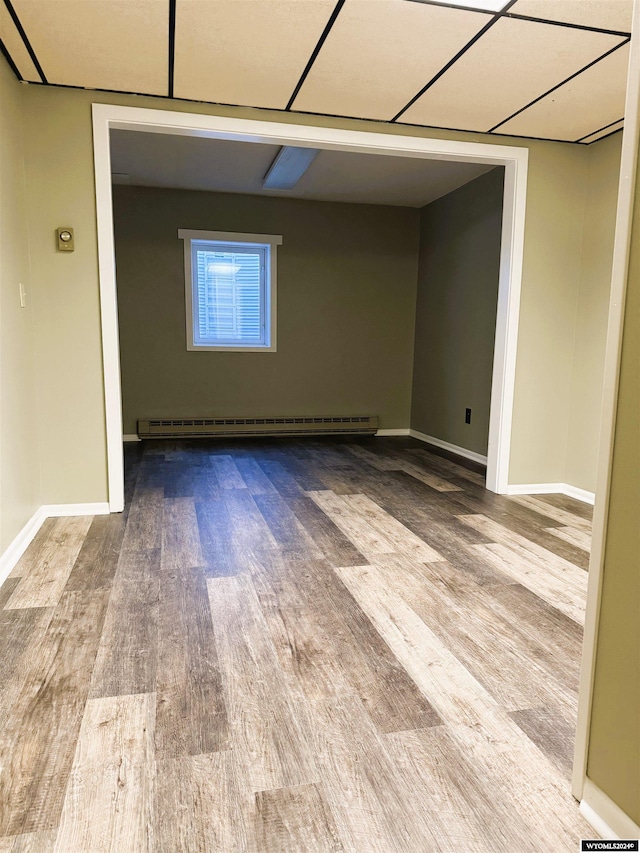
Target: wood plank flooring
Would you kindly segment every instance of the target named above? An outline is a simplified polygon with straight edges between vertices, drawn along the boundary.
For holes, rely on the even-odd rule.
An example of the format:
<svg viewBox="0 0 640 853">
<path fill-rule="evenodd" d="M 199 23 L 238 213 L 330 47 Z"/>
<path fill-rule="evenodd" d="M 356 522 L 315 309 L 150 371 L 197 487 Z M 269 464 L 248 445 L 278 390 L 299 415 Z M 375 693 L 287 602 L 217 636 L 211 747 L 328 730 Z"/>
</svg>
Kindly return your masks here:
<svg viewBox="0 0 640 853">
<path fill-rule="evenodd" d="M 122 515 L 48 520 L 0 592 L 0 851 L 47 853 L 411 853 L 574 851 L 593 831 L 581 818 L 569 787 L 591 524 L 590 508 L 562 496 L 504 498 L 485 491 L 482 468 L 406 438 L 196 442 L 160 441 L 126 446 L 126 508 Z"/>
</svg>

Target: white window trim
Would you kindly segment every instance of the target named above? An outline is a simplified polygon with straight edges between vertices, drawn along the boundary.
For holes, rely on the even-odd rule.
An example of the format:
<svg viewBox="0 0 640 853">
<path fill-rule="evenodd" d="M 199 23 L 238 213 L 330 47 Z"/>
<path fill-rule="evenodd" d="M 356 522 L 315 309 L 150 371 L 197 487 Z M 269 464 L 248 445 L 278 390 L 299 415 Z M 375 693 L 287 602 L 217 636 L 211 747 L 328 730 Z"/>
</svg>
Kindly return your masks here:
<svg viewBox="0 0 640 853">
<path fill-rule="evenodd" d="M 187 350 L 205 352 L 277 352 L 277 246 L 283 243 L 282 235 L 273 235 L 215 231 L 178 229 L 178 238 L 184 240 L 185 292 L 186 330 Z M 269 319 L 269 346 L 202 345 L 194 343 L 194 311 L 192 257 L 192 244 L 193 240 L 214 241 L 232 243 L 252 244 L 269 247 L 270 266 L 267 283 L 266 300 L 266 312 Z"/>
</svg>

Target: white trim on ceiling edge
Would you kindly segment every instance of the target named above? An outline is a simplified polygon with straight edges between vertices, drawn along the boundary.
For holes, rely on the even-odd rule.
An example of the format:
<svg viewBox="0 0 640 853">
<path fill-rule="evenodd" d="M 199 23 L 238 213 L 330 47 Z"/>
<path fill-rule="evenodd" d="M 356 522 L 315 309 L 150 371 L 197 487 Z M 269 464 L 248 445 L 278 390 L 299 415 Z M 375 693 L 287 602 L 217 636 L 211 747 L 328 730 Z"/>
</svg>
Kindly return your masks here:
<svg viewBox="0 0 640 853">
<path fill-rule="evenodd" d="M 487 464 L 487 456 L 485 456 L 429 435 L 423 433 L 413 429 L 410 429 L 408 434 L 417 439 L 426 443 L 479 463 L 485 465 Z"/>
<path fill-rule="evenodd" d="M 562 494 L 588 504 L 594 505 L 595 501 L 595 493 L 564 483 L 535 483 L 533 484 L 514 484 L 507 487 L 507 495 L 514 495 Z"/>
<path fill-rule="evenodd" d="M 640 827 L 623 811 L 594 783 L 587 777 L 584 781 L 583 797 L 580 803 L 580 811 L 589 824 L 600 834 L 603 839 L 612 840 L 635 840 L 640 839 Z"/>
<path fill-rule="evenodd" d="M 0 585 L 5 581 L 33 540 L 44 522 L 47 518 L 56 517 L 109 514 L 109 506 L 107 502 L 96 502 L 94 503 L 60 504 L 41 506 L 26 523 L 0 557 Z"/>
</svg>

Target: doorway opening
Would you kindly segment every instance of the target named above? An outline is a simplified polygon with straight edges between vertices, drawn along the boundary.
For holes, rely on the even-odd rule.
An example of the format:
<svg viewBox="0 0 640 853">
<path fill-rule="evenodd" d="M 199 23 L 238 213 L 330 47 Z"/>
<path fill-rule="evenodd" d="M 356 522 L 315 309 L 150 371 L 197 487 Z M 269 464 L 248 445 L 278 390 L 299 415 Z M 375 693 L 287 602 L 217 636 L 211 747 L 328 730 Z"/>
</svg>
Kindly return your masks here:
<svg viewBox="0 0 640 853">
<path fill-rule="evenodd" d="M 109 501 L 111 511 L 120 512 L 124 505 L 124 477 L 122 447 L 123 431 L 112 196 L 110 130 L 128 130 L 297 147 L 346 152 L 503 166 L 505 171 L 498 292 L 487 458 L 487 488 L 498 493 L 507 492 L 523 248 L 528 153 L 526 149 L 490 144 L 461 142 L 296 125 L 99 104 L 93 104 L 93 117 L 96 193 L 108 467 Z"/>
</svg>

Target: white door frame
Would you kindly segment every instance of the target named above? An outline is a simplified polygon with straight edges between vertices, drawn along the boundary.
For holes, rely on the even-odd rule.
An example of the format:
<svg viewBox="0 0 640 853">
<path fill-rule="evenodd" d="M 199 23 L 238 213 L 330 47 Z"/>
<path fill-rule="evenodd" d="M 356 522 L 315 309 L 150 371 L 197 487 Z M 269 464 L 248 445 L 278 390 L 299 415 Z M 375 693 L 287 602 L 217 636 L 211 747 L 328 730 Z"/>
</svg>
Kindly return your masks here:
<svg viewBox="0 0 640 853">
<path fill-rule="evenodd" d="M 109 504 L 111 512 L 122 511 L 124 504 L 123 442 L 118 327 L 109 135 L 111 128 L 232 140 L 417 158 L 479 163 L 505 167 L 502 235 L 487 463 L 487 489 L 506 494 L 508 482 L 524 238 L 528 156 L 528 148 L 331 128 L 104 104 L 92 104 L 102 340 L 106 423 Z"/>
</svg>

